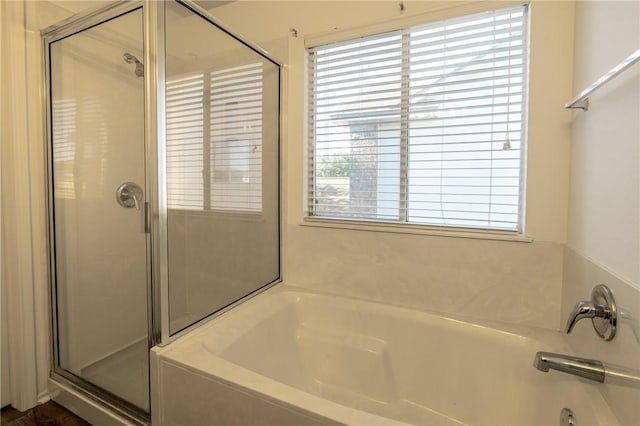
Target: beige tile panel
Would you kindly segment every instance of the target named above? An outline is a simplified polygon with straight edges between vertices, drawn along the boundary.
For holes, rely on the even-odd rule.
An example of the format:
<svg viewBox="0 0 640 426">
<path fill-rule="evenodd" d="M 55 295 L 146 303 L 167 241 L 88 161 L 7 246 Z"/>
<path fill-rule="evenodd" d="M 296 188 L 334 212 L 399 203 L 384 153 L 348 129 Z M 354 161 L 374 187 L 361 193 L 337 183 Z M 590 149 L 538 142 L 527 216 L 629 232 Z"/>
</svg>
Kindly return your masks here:
<svg viewBox="0 0 640 426">
<path fill-rule="evenodd" d="M 578 322 L 567 338 L 576 356 L 598 359 L 603 362 L 640 370 L 640 334 L 640 312 L 640 291 L 567 246 L 564 257 L 564 280 L 561 311 L 563 324 L 576 302 L 590 299 L 592 288 L 601 283 L 607 284 L 612 290 L 618 305 L 636 318 L 634 322 L 620 321 L 615 338 L 608 343 L 598 338 L 588 318 Z M 633 425 L 640 425 L 640 389 L 611 384 L 599 385 L 608 403 L 622 424 Z"/>
<path fill-rule="evenodd" d="M 529 243 L 344 230 L 288 225 L 285 231 L 284 282 L 312 289 L 425 310 L 466 316 L 472 318 L 493 320 L 553 329 L 558 328 L 562 269 L 562 244 L 539 242 Z"/>
</svg>

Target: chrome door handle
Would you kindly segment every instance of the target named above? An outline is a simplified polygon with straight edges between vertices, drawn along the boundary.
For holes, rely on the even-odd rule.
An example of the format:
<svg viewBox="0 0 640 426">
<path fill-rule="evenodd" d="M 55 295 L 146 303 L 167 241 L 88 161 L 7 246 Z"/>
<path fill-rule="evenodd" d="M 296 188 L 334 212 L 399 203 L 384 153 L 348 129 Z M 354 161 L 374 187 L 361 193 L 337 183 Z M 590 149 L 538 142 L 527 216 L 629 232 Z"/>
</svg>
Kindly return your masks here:
<svg viewBox="0 0 640 426">
<path fill-rule="evenodd" d="M 151 230 L 151 210 L 150 203 L 148 202 L 144 202 L 144 232 L 148 234 L 150 234 Z"/>
<path fill-rule="evenodd" d="M 131 182 L 125 182 L 118 187 L 116 191 L 116 199 L 120 206 L 127 208 L 134 208 L 139 211 L 144 196 L 142 188 L 138 184 Z"/>
</svg>

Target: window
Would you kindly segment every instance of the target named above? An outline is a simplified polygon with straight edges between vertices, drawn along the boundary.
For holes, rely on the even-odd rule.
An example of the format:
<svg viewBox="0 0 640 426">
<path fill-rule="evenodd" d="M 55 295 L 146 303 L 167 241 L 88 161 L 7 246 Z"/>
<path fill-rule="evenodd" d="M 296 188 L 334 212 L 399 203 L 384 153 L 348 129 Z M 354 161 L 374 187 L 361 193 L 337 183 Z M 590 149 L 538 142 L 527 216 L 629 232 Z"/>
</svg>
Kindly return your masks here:
<svg viewBox="0 0 640 426">
<path fill-rule="evenodd" d="M 526 6 L 469 16 L 318 47 L 310 49 L 310 133 L 309 216 L 334 219 L 350 219 L 498 230 L 522 231 L 523 174 L 526 97 Z"/>
<path fill-rule="evenodd" d="M 212 210 L 259 213 L 262 209 L 262 63 L 254 63 L 221 70 L 178 76 L 167 79 L 166 88 L 167 152 L 167 188 L 168 208 L 180 210 Z"/>
</svg>

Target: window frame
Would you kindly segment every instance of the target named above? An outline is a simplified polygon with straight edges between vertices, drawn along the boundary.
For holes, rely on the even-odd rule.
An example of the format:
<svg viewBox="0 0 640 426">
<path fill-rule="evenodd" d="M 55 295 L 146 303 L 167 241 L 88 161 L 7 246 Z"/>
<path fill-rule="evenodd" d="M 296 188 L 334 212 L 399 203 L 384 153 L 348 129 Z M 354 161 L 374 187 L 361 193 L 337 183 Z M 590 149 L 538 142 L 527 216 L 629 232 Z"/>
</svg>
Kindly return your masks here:
<svg viewBox="0 0 640 426">
<path fill-rule="evenodd" d="M 309 109 L 306 115 L 307 123 L 307 142 L 305 146 L 305 163 L 303 200 L 304 206 L 301 225 L 331 228 L 414 234 L 531 242 L 533 240 L 526 236 L 527 153 L 530 73 L 530 7 L 528 3 L 512 3 L 499 8 L 465 9 L 454 14 L 448 13 L 429 19 L 417 20 L 415 16 L 390 26 L 371 25 L 367 30 L 360 31 L 352 29 L 344 31 L 347 36 L 329 37 L 325 34 L 318 36 L 305 44 L 307 70 L 306 75 L 307 83 L 305 92 Z M 521 141 L 519 161 L 518 221 L 516 229 L 506 229 L 483 227 L 406 222 L 406 208 L 403 220 L 389 220 L 370 218 L 356 218 L 316 215 L 314 211 L 314 199 L 316 180 L 315 134 L 312 114 L 316 101 L 310 99 L 313 95 L 312 86 L 313 72 L 311 55 L 314 49 L 324 46 L 337 46 L 343 43 L 353 42 L 360 38 L 372 36 L 380 36 L 386 33 L 398 32 L 402 34 L 403 42 L 403 50 L 409 50 L 405 39 L 411 31 L 421 27 L 484 13 L 518 8 L 522 9 L 522 32 L 523 48 L 522 78 Z M 409 121 L 402 118 L 401 165 L 399 170 L 408 170 L 409 161 L 407 154 L 410 144 L 407 130 Z M 401 115 L 408 115 L 408 99 L 402 98 Z M 401 180 L 400 186 L 407 186 L 408 179 L 405 175 Z M 401 189 L 400 196 L 409 196 L 409 192 Z M 406 84 L 404 75 L 401 84 Z M 402 58 L 409 57 L 403 53 Z"/>
</svg>

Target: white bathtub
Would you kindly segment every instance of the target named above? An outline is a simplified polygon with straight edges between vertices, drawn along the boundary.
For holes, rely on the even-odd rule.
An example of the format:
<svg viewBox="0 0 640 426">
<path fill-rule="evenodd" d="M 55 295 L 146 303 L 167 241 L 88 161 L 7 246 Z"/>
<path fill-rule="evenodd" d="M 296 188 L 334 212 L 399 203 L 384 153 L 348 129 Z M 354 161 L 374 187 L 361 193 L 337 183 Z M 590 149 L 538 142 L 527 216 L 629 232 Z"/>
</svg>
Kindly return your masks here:
<svg viewBox="0 0 640 426">
<path fill-rule="evenodd" d="M 403 308 L 333 296 L 310 293 L 289 286 L 279 285 L 215 319 L 166 347 L 152 350 L 153 425 L 325 425 L 329 424 L 370 425 L 437 425 L 460 424 L 485 425 L 559 425 L 561 408 L 568 407 L 575 413 L 579 425 L 610 425 L 618 423 L 599 393 L 598 384 L 557 372 L 543 373 L 532 368 L 534 354 L 539 350 L 570 353 L 560 333 L 526 328 L 479 325 Z"/>
</svg>

